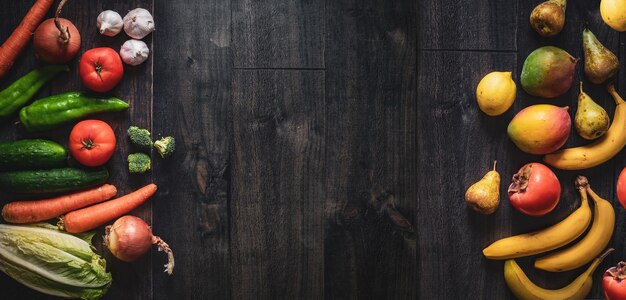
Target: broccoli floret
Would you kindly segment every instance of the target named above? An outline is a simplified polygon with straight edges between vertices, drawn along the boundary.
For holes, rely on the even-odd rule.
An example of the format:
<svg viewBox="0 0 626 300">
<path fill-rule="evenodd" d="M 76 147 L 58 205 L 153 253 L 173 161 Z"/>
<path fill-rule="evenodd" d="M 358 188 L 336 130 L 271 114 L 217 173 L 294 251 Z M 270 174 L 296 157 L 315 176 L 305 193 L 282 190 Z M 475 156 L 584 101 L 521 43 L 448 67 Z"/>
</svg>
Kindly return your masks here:
<svg viewBox="0 0 626 300">
<path fill-rule="evenodd" d="M 151 166 L 151 161 L 150 156 L 144 153 L 134 153 L 128 155 L 129 172 L 132 173 L 143 173 L 150 170 Z"/>
<path fill-rule="evenodd" d="M 160 155 L 164 158 L 171 156 L 175 149 L 175 141 L 173 137 L 169 136 L 160 139 L 154 142 L 154 146 L 157 150 Z"/>
<path fill-rule="evenodd" d="M 131 142 L 136 146 L 143 148 L 150 149 L 152 145 L 152 141 L 150 132 L 148 130 L 140 128 L 136 126 L 130 126 L 128 130 L 127 129 L 128 138 L 129 136 Z"/>
</svg>

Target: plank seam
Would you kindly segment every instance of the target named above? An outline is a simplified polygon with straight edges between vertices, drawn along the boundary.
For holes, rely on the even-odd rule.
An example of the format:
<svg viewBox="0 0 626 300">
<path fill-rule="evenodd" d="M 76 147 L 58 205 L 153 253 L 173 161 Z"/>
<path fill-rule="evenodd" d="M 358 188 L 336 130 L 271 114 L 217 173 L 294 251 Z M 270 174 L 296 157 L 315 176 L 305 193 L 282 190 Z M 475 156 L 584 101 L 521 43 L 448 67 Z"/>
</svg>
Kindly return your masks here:
<svg viewBox="0 0 626 300">
<path fill-rule="evenodd" d="M 467 52 L 488 53 L 517 53 L 517 50 L 501 49 L 502 50 L 490 49 L 446 49 L 440 48 L 442 49 L 432 48 L 418 48 L 418 53 L 419 51 L 426 52 Z"/>
<path fill-rule="evenodd" d="M 152 55 L 150 55 L 150 78 L 151 82 L 150 87 L 150 132 L 154 132 L 154 70 L 154 66 L 155 34 L 152 34 L 151 38 L 151 42 L 150 49 L 152 49 Z M 150 298 L 154 300 L 154 251 L 150 251 Z M 150 202 L 150 217 L 151 225 L 153 226 L 155 222 L 154 217 L 154 213 L 153 209 L 154 205 L 153 202 Z M 154 0 L 152 0 L 151 7 L 153 17 L 155 15 L 155 5 Z M 155 172 L 151 172 L 151 182 L 154 183 L 156 179 Z M 152 161 L 153 152 L 154 151 L 150 151 L 150 156 Z"/>
<path fill-rule="evenodd" d="M 231 69 L 236 70 L 290 70 L 311 71 L 316 71 L 320 70 L 324 71 L 326 70 L 325 66 L 324 68 L 320 68 L 310 67 L 312 68 L 306 67 L 298 67 L 294 68 L 288 67 L 277 68 L 267 67 L 234 67 Z"/>
</svg>

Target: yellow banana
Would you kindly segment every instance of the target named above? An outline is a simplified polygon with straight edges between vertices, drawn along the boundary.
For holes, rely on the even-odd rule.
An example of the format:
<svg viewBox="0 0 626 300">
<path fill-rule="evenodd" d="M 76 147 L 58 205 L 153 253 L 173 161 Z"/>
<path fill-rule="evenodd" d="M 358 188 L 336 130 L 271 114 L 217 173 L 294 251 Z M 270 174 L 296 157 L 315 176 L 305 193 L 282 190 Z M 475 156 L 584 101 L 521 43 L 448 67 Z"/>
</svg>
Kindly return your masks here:
<svg viewBox="0 0 626 300">
<path fill-rule="evenodd" d="M 552 290 L 542 288 L 534 284 L 525 274 L 518 264 L 513 260 L 506 260 L 504 268 L 504 275 L 506 283 L 512 292 L 518 299 L 523 300 L 531 299 L 538 300 L 565 300 L 584 299 L 591 290 L 593 282 L 592 275 L 595 270 L 601 262 L 613 249 L 609 249 L 601 256 L 595 259 L 585 272 L 580 275 L 572 282 L 568 285 L 560 289 Z"/>
<path fill-rule="evenodd" d="M 501 239 L 493 243 L 483 250 L 483 254 L 490 259 L 501 260 L 527 256 L 545 252 L 561 247 L 573 241 L 581 235 L 585 231 L 589 224 L 591 219 L 591 211 L 587 199 L 585 188 L 577 184 L 578 189 L 581 196 L 581 206 L 563 220 L 547 228 L 533 232 L 509 237 Z"/>
<path fill-rule="evenodd" d="M 608 244 L 612 236 L 615 223 L 615 213 L 612 204 L 608 201 L 599 197 L 588 185 L 586 178 L 581 176 L 584 180 L 587 192 L 591 197 L 595 204 L 594 209 L 594 219 L 591 228 L 584 238 L 573 246 L 538 259 L 535 262 L 535 268 L 553 272 L 562 272 L 575 269 L 587 263 L 599 255 Z"/>
<path fill-rule="evenodd" d="M 617 154 L 626 144 L 626 103 L 617 93 L 612 84 L 606 87 L 609 92 L 613 97 L 616 105 L 613 122 L 607 132 L 600 138 L 594 142 L 583 146 L 565 149 L 546 155 L 543 160 L 548 164 L 559 169 L 568 170 L 578 170 L 590 168 L 601 164 L 609 160 Z"/>
</svg>

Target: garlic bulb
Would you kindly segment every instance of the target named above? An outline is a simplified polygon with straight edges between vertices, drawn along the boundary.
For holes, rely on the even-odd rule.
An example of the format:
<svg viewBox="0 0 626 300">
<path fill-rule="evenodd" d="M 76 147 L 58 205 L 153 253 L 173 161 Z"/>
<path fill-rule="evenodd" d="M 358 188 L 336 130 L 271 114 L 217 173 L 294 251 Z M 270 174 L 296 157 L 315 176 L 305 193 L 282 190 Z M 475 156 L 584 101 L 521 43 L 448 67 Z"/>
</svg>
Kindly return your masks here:
<svg viewBox="0 0 626 300">
<path fill-rule="evenodd" d="M 101 12 L 97 18 L 97 26 L 101 34 L 112 37 L 118 34 L 122 29 L 124 25 L 122 18 L 117 12 L 110 10 L 106 10 Z"/>
<path fill-rule="evenodd" d="M 137 8 L 128 12 L 128 14 L 124 17 L 123 21 L 124 25 L 124 30 L 127 35 L 135 39 L 142 39 L 156 29 L 153 18 L 149 11 L 145 9 L 141 8 Z"/>
<path fill-rule="evenodd" d="M 127 40 L 122 46 L 120 51 L 120 55 L 123 61 L 127 64 L 134 66 L 138 65 L 144 62 L 148 57 L 150 52 L 148 47 L 144 41 L 138 40 Z"/>
</svg>

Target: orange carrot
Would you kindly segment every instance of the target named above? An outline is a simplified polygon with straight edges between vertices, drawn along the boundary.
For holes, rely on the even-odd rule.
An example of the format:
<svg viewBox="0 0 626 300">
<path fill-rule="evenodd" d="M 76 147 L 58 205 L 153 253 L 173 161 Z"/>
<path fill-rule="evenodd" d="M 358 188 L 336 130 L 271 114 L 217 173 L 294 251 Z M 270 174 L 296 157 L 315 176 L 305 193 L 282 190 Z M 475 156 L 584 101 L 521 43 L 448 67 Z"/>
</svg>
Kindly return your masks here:
<svg viewBox="0 0 626 300">
<path fill-rule="evenodd" d="M 110 221 L 118 218 L 128 213 L 142 204 L 153 195 L 154 195 L 158 187 L 154 184 L 150 184 L 141 188 L 136 191 L 121 197 L 105 202 L 71 212 L 62 217 L 58 224 L 60 228 L 70 233 L 80 233 L 91 230 Z"/>
<path fill-rule="evenodd" d="M 4 43 L 0 47 L 0 78 L 2 78 L 11 67 L 16 59 L 31 39 L 33 33 L 42 21 L 48 11 L 53 4 L 55 0 L 36 0 L 36 1 L 18 26 Z"/>
<path fill-rule="evenodd" d="M 29 223 L 42 221 L 55 218 L 65 213 L 107 200 L 116 195 L 117 191 L 116 187 L 112 185 L 106 184 L 97 188 L 43 200 L 23 201 L 18 201 L 6 204 L 2 210 L 2 215 L 5 221 L 12 223 Z"/>
</svg>

